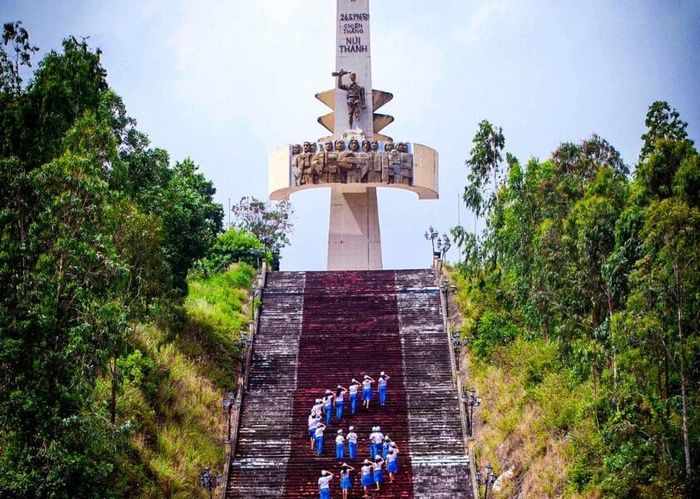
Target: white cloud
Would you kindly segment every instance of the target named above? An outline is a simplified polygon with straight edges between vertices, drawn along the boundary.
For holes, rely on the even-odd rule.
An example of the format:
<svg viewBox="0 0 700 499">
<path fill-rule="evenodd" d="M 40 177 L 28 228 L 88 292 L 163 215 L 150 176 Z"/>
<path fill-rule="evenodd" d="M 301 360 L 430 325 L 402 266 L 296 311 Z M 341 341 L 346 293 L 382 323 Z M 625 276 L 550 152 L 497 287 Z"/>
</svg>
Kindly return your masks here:
<svg viewBox="0 0 700 499">
<path fill-rule="evenodd" d="M 477 42 L 481 37 L 485 29 L 493 19 L 495 17 L 508 11 L 511 6 L 507 3 L 502 1 L 485 2 L 477 8 L 471 15 L 465 26 L 461 26 L 456 29 L 454 37 L 458 41 L 466 41 L 473 44 Z"/>
</svg>

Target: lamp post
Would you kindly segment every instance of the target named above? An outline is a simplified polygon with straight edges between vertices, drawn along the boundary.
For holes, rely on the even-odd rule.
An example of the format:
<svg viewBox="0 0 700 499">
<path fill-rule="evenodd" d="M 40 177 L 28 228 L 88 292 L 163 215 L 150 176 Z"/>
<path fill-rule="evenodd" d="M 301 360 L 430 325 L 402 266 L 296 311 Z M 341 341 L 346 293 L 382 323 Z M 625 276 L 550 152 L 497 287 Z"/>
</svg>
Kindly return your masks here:
<svg viewBox="0 0 700 499">
<path fill-rule="evenodd" d="M 451 246 L 451 242 L 449 238 L 446 234 L 441 235 L 443 236 L 437 238 L 437 252 L 434 252 L 434 254 L 439 260 L 439 275 L 443 274 L 442 273 L 442 269 L 446 254 Z"/>
<path fill-rule="evenodd" d="M 213 497 L 213 490 L 220 486 L 222 482 L 222 478 L 220 474 L 215 475 L 217 476 L 212 475 L 211 469 L 208 467 L 206 467 L 200 476 L 200 486 L 208 490 L 210 499 Z"/>
<path fill-rule="evenodd" d="M 438 250 L 441 255 L 441 259 L 444 260 L 447 252 L 451 247 L 451 242 L 448 236 L 443 233 L 442 237 L 437 239 L 437 244 Z"/>
<path fill-rule="evenodd" d="M 475 389 L 472 386 L 467 392 L 467 398 L 464 400 L 467 404 L 469 408 L 467 413 L 468 417 L 468 436 L 473 437 L 474 408 L 480 406 L 481 402 L 481 397 L 477 397 Z"/>
<path fill-rule="evenodd" d="M 479 485 L 485 484 L 485 488 L 484 499 L 488 499 L 489 495 L 489 490 L 493 485 L 498 477 L 498 475 L 494 473 L 491 465 L 487 465 L 485 469 L 485 473 L 483 474 L 479 471 L 476 472 L 476 480 Z"/>
<path fill-rule="evenodd" d="M 236 394 L 233 390 L 229 390 L 226 396 L 222 401 L 222 407 L 224 411 L 224 415 L 227 419 L 227 436 L 226 440 L 230 442 L 231 436 L 231 411 L 234 405 Z"/>
<path fill-rule="evenodd" d="M 435 252 L 435 241 L 438 237 L 438 233 L 431 225 L 426 232 L 424 234 L 425 239 L 431 241 L 432 252 L 434 257 L 439 256 L 439 252 Z"/>
</svg>

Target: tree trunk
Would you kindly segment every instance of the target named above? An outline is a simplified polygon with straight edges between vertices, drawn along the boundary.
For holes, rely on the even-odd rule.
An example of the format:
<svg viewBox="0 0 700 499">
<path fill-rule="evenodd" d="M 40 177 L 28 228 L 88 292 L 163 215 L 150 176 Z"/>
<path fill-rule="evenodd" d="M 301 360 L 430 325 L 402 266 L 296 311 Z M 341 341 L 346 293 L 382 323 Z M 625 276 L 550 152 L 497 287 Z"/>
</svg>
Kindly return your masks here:
<svg viewBox="0 0 700 499">
<path fill-rule="evenodd" d="M 612 363 L 614 387 L 616 391 L 617 388 L 618 380 L 618 373 L 616 359 L 616 347 L 614 343 L 612 336 L 611 339 Z M 612 293 L 610 289 L 610 286 L 606 284 L 605 288 L 607 300 L 608 309 L 609 317 L 609 328 L 612 323 L 612 316 L 614 313 L 614 308 L 613 304 Z"/>
<path fill-rule="evenodd" d="M 685 353 L 682 329 L 682 307 L 679 262 L 675 259 L 673 264 L 677 298 L 676 302 L 680 360 L 680 371 L 682 410 L 684 452 L 686 472 L 686 477 L 689 481 L 692 473 L 689 443 L 689 436 L 687 410 L 687 381 L 685 373 Z"/>
<path fill-rule="evenodd" d="M 112 368 L 111 393 L 110 416 L 111 425 L 115 425 L 116 419 L 116 405 L 117 371 L 117 357 L 118 356 L 114 355 Z"/>
</svg>

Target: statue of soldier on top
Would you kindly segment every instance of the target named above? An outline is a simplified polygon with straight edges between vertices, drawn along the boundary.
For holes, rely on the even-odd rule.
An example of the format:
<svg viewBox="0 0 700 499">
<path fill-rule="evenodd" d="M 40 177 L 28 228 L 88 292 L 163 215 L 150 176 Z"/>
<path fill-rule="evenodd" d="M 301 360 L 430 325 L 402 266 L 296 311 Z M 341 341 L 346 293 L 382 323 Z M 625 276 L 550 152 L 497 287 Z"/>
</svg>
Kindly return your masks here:
<svg viewBox="0 0 700 499">
<path fill-rule="evenodd" d="M 354 129 L 354 123 L 359 120 L 360 109 L 366 109 L 365 96 L 365 88 L 356 83 L 356 74 L 352 72 L 348 72 L 341 69 L 340 71 L 332 73 L 332 76 L 337 77 L 337 88 L 347 92 L 347 98 L 348 114 L 350 129 Z M 347 85 L 343 84 L 343 75 L 350 74 L 350 83 Z"/>
</svg>

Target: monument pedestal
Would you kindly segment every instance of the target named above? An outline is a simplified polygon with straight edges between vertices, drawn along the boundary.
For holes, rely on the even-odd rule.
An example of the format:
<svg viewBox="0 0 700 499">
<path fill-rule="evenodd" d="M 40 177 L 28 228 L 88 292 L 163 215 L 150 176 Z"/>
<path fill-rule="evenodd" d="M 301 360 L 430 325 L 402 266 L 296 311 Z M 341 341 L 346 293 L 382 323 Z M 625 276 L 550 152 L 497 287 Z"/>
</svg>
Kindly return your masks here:
<svg viewBox="0 0 700 499">
<path fill-rule="evenodd" d="M 331 203 L 329 228 L 328 261 L 327 266 L 328 270 L 382 270 L 381 242 L 376 188 L 364 186 L 360 184 L 347 184 L 342 186 L 333 186 L 331 190 Z"/>
</svg>

